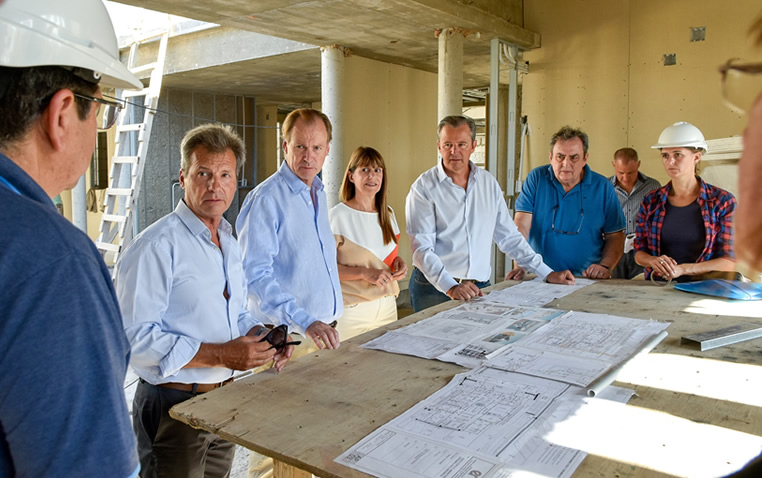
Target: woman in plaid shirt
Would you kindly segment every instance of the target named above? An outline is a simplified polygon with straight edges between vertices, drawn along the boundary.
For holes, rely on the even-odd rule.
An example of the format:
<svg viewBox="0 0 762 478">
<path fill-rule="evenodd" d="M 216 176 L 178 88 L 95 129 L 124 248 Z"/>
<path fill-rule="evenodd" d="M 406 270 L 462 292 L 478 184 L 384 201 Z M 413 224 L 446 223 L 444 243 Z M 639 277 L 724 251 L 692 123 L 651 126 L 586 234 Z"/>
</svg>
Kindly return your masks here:
<svg viewBox="0 0 762 478">
<path fill-rule="evenodd" d="M 734 271 L 734 261 L 732 220 L 737 200 L 727 191 L 706 183 L 696 173 L 696 167 L 706 149 L 706 143 L 700 130 L 689 123 L 679 122 L 665 129 L 659 137 L 659 142 L 652 148 L 660 150 L 663 164 L 671 181 L 661 188 L 651 192 L 643 199 L 636 222 L 635 261 L 645 268 L 646 279 L 653 273 L 658 277 L 680 281 L 695 280 L 702 274 L 714 271 Z"/>
</svg>

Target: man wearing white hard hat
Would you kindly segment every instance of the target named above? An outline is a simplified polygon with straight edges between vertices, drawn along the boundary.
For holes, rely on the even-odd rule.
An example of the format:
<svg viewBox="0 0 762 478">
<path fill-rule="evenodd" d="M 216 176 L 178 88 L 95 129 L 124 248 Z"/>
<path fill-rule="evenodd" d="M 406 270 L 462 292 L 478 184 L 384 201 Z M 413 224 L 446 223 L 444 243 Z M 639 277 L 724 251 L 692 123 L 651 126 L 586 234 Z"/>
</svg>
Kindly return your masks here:
<svg viewBox="0 0 762 478">
<path fill-rule="evenodd" d="M 0 476 L 107 476 L 120 477 L 137 476 L 139 467 L 123 389 L 130 349 L 122 329 L 121 316 L 108 270 L 90 239 L 59 214 L 50 199 L 73 185 L 86 170 L 95 146 L 97 117 L 102 106 L 108 123 L 119 103 L 101 98 L 100 86 L 137 89 L 141 83 L 119 61 L 118 46 L 110 19 L 101 0 L 6 0 L 0 3 L 0 205 L 0 303 L 3 309 L 0 319 Z"/>
<path fill-rule="evenodd" d="M 658 279 L 683 281 L 700 279 L 702 274 L 717 271 L 730 271 L 734 270 L 733 231 L 732 223 L 736 204 L 734 196 L 729 192 L 705 182 L 697 174 L 697 165 L 708 146 L 699 128 L 687 122 L 678 122 L 664 129 L 657 143 L 651 148 L 660 150 L 662 162 L 670 180 L 665 186 L 650 193 L 643 199 L 636 221 L 636 236 L 634 245 L 636 262 L 645 268 L 646 279 L 654 273 Z"/>
</svg>

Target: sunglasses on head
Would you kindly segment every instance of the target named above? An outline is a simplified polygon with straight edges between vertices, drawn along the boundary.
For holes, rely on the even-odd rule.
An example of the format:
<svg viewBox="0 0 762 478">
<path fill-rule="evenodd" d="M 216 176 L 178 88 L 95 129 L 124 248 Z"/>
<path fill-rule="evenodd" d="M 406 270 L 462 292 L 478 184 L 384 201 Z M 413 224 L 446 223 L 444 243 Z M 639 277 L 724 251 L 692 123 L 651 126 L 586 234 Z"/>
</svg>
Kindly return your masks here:
<svg viewBox="0 0 762 478">
<path fill-rule="evenodd" d="M 260 342 L 265 341 L 268 343 L 279 352 L 286 347 L 290 345 L 297 345 L 301 344 L 301 341 L 288 341 L 289 338 L 287 325 L 283 324 L 270 330 L 268 333 Z"/>
</svg>

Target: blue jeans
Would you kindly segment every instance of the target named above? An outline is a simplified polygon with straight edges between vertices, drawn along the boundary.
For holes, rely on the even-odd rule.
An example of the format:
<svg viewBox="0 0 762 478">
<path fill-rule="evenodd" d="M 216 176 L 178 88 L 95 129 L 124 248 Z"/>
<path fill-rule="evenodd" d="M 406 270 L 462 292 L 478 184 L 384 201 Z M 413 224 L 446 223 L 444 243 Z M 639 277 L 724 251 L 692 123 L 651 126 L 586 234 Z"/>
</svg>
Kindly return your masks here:
<svg viewBox="0 0 762 478">
<path fill-rule="evenodd" d="M 450 297 L 440 291 L 428 281 L 422 272 L 418 269 L 414 267 L 408 287 L 414 312 L 418 312 L 450 300 Z M 490 286 L 490 281 L 481 281 L 474 284 L 481 289 Z"/>
</svg>

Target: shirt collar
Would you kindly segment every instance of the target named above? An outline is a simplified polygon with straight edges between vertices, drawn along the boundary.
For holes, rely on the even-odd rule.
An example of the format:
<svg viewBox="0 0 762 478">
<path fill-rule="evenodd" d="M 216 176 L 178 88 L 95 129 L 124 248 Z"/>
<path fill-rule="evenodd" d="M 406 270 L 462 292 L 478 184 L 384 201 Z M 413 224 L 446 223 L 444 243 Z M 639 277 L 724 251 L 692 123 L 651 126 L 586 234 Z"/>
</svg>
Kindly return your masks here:
<svg viewBox="0 0 762 478">
<path fill-rule="evenodd" d="M 709 185 L 699 176 L 697 176 L 700 185 L 700 189 L 699 198 L 700 204 L 703 202 L 709 201 Z"/>
<path fill-rule="evenodd" d="M 437 177 L 440 182 L 444 181 L 449 177 L 446 172 L 443 165 L 443 160 L 440 156 L 436 168 Z M 468 164 L 469 162 L 469 183 L 475 177 L 477 166 L 469 159 Z"/>
<path fill-rule="evenodd" d="M 700 189 L 699 195 L 697 199 L 700 204 L 709 200 L 708 191 L 709 193 L 709 186 L 700 176 L 696 176 L 699 183 Z M 671 180 L 658 190 L 658 194 L 662 201 L 666 201 L 669 193 L 672 187 L 672 182 Z"/>
<path fill-rule="evenodd" d="M 54 209 L 55 207 L 50 198 L 40 185 L 19 166 L 8 157 L 0 152 L 0 173 L 9 183 L 15 187 L 19 194 Z M 6 186 L 0 185 L 5 190 Z M 9 187 L 8 191 L 13 191 Z"/>
<path fill-rule="evenodd" d="M 186 204 L 184 200 L 180 200 L 177 205 L 174 211 L 193 235 L 200 235 L 206 231 L 209 231 L 207 227 Z M 225 233 L 232 234 L 232 226 L 223 216 L 217 230 Z"/>
<path fill-rule="evenodd" d="M 291 170 L 286 161 L 283 161 L 279 169 L 279 175 L 280 173 L 293 193 L 299 193 L 307 189 L 322 191 L 324 187 L 320 177 L 316 175 L 312 183 L 312 187 L 310 188 Z"/>
</svg>

